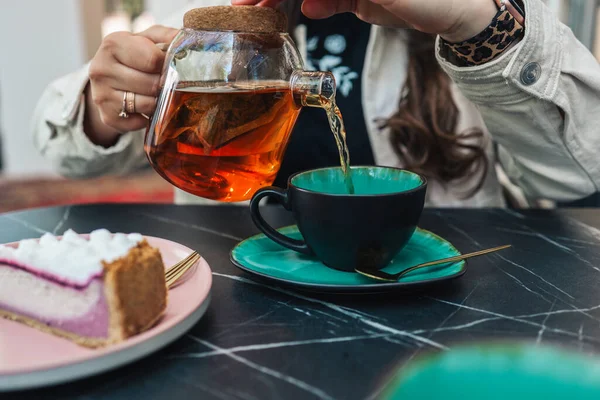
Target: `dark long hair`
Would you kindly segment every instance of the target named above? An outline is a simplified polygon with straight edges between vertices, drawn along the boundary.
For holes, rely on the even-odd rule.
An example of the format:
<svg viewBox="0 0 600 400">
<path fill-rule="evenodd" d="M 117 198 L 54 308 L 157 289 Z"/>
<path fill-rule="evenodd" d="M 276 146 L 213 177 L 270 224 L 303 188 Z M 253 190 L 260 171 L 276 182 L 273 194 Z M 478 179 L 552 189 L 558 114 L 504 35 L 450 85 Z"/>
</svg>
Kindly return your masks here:
<svg viewBox="0 0 600 400">
<path fill-rule="evenodd" d="M 481 129 L 472 128 L 458 134 L 459 111 L 452 95 L 451 80 L 442 70 L 435 57 L 435 36 L 411 30 L 408 36 L 409 61 L 406 81 L 398 109 L 390 118 L 380 120 L 380 129 L 390 129 L 390 143 L 397 155 L 403 159 L 406 168 L 420 173 L 443 184 L 465 181 L 478 176 L 476 184 L 464 193 L 464 197 L 472 196 L 482 187 L 489 165 L 485 152 L 484 134 Z M 288 0 L 280 3 L 280 9 L 288 15 L 289 31 L 293 33 L 300 14 L 301 0 Z"/>
<path fill-rule="evenodd" d="M 478 175 L 477 183 L 464 194 L 466 198 L 479 190 L 483 184 L 489 165 L 485 152 L 485 136 L 481 129 L 471 128 L 462 133 L 457 132 L 459 111 L 452 95 L 451 80 L 438 64 L 435 55 L 435 36 L 412 30 L 409 35 L 409 61 L 406 81 L 398 110 L 389 118 L 381 122 L 380 127 L 391 129 L 391 143 L 396 153 L 406 162 L 406 168 L 419 172 L 444 184 L 468 179 Z"/>
</svg>

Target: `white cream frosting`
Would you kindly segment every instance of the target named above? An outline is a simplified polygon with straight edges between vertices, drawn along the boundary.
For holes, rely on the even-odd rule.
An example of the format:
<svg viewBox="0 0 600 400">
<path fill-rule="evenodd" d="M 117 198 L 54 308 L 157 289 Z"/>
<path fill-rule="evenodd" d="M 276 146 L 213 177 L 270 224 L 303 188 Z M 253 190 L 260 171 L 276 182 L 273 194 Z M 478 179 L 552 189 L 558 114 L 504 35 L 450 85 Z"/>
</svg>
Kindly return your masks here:
<svg viewBox="0 0 600 400">
<path fill-rule="evenodd" d="M 102 274 L 103 269 L 102 260 L 109 263 L 125 255 L 143 239 L 143 235 L 136 233 L 127 234 L 121 233 L 112 233 L 105 229 L 101 229 L 91 232 L 88 240 L 72 230 L 66 231 L 63 236 L 59 238 L 49 233 L 44 234 L 40 239 L 28 239 L 20 241 L 16 248 L 0 244 L 0 262 L 5 261 L 17 264 L 35 272 L 55 277 L 66 283 L 70 283 L 82 286 L 88 284 L 91 279 Z"/>
</svg>

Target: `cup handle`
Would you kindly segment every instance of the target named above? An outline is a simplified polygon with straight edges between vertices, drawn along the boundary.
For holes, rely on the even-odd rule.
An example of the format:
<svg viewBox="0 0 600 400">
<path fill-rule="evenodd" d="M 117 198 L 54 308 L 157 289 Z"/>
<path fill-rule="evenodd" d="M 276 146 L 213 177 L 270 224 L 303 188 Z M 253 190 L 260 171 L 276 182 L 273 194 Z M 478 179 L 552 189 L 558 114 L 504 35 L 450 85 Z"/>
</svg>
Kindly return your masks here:
<svg viewBox="0 0 600 400">
<path fill-rule="evenodd" d="M 268 224 L 261 215 L 259 208 L 259 203 L 262 198 L 271 196 L 277 199 L 286 210 L 291 211 L 287 191 L 276 187 L 264 187 L 266 188 L 259 189 L 253 196 L 250 202 L 250 206 L 251 216 L 254 223 L 268 238 L 285 247 L 300 253 L 307 255 L 312 255 L 313 253 L 304 241 L 291 238 L 280 233 Z"/>
</svg>

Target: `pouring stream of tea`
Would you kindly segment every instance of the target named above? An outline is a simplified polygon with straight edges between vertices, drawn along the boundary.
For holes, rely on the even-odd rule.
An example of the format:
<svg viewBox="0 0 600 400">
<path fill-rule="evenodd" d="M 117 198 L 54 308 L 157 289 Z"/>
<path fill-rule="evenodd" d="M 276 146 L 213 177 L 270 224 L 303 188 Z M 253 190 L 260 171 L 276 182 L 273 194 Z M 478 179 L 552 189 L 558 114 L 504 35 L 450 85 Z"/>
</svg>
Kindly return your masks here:
<svg viewBox="0 0 600 400">
<path fill-rule="evenodd" d="M 328 99 L 322 98 L 321 103 L 326 112 L 330 127 L 335 138 L 339 153 L 341 167 L 343 172 L 346 188 L 349 194 L 354 194 L 355 190 L 350 169 L 350 157 L 346 139 L 346 132 L 341 113 L 335 101 L 335 97 Z"/>
</svg>

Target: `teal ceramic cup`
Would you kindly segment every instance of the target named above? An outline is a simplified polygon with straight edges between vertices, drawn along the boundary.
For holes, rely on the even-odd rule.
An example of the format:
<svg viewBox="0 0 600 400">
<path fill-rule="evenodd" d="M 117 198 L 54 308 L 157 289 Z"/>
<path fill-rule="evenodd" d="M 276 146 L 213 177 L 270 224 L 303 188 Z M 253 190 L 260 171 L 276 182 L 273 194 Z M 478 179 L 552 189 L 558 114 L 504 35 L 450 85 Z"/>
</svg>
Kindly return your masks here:
<svg viewBox="0 0 600 400">
<path fill-rule="evenodd" d="M 600 400 L 600 358 L 579 353 L 575 348 L 566 348 L 530 343 L 506 342 L 504 343 L 483 343 L 453 347 L 451 351 L 442 352 L 421 357 L 406 365 L 402 365 L 392 376 L 379 398 L 383 400 L 424 399 L 459 400 L 531 400 L 535 399 L 552 400 L 576 399 L 581 400 Z"/>
<path fill-rule="evenodd" d="M 312 170 L 298 173 L 290 177 L 287 189 L 272 187 L 262 188 L 255 193 L 250 203 L 251 213 L 255 225 L 269 238 L 282 246 L 318 259 L 325 265 L 335 269 L 352 272 L 358 267 L 365 269 L 381 269 L 390 263 L 394 257 L 407 243 L 416 229 L 423 209 L 427 185 L 426 179 L 418 174 L 399 168 L 371 166 L 355 166 L 350 169 L 355 190 L 355 194 L 348 194 L 342 169 L 338 167 Z M 269 225 L 260 214 L 259 202 L 266 197 L 271 197 L 279 201 L 283 207 L 292 213 L 304 240 L 293 239 L 282 234 Z"/>
</svg>

